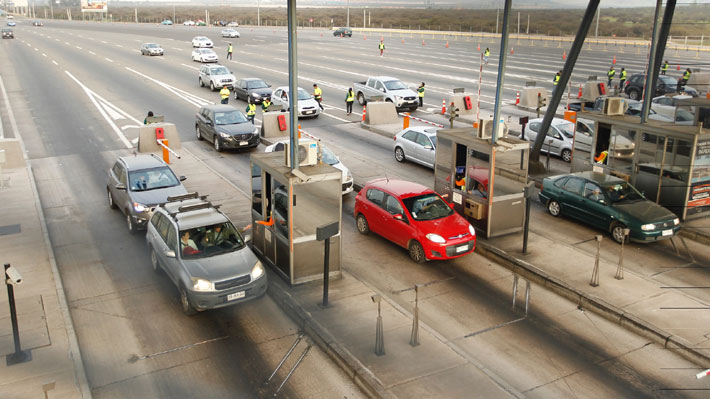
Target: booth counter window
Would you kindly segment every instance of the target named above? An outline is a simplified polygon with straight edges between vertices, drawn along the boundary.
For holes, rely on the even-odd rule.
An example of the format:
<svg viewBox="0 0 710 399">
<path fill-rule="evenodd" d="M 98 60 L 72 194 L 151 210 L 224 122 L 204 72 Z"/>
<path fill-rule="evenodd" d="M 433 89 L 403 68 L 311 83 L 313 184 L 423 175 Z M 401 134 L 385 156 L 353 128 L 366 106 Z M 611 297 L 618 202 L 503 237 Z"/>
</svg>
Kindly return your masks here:
<svg viewBox="0 0 710 399">
<path fill-rule="evenodd" d="M 333 223 L 340 222 L 340 216 L 342 196 L 341 191 L 341 180 L 337 179 L 332 179 L 309 184 L 301 184 L 293 186 L 293 192 L 294 200 L 292 209 L 293 213 L 293 239 L 295 243 L 298 240 L 315 240 L 317 227 Z"/>
</svg>

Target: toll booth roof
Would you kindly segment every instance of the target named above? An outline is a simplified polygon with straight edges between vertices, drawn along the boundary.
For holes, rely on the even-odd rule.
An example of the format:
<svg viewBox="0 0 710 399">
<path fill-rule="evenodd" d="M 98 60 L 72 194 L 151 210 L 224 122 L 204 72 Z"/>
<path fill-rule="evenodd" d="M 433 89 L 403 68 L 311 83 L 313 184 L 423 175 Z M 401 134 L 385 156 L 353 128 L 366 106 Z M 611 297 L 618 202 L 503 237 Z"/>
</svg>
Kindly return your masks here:
<svg viewBox="0 0 710 399">
<path fill-rule="evenodd" d="M 484 152 L 489 153 L 491 141 L 490 139 L 479 139 L 477 136 L 477 129 L 468 127 L 466 128 L 443 129 L 437 130 L 437 136 L 447 138 L 452 141 L 460 143 L 468 143 L 468 145 L 474 146 L 478 149 L 487 148 Z M 530 145 L 528 141 L 523 140 L 513 137 L 508 136 L 506 137 L 500 137 L 496 139 L 496 148 L 499 151 L 514 150 L 522 150 L 529 149 Z"/>
<path fill-rule="evenodd" d="M 588 119 L 597 123 L 601 123 L 619 126 L 633 130 L 637 130 L 641 126 L 645 132 L 661 135 L 666 135 L 670 132 L 672 133 L 698 135 L 710 135 L 710 129 L 701 126 L 683 125 L 671 122 L 663 122 L 655 120 L 648 120 L 646 124 L 641 125 L 639 116 L 627 115 L 608 115 L 598 111 L 582 111 L 578 113 L 578 119 Z"/>
<path fill-rule="evenodd" d="M 277 152 L 255 154 L 251 155 L 252 161 L 271 173 L 286 176 L 290 174 L 290 167 L 285 166 L 285 155 L 283 151 Z M 342 175 L 341 171 L 334 167 L 325 163 L 319 163 L 312 166 L 300 166 L 298 170 L 309 178 L 311 182 L 334 179 L 341 179 Z M 295 176 L 291 175 L 290 178 L 300 180 Z"/>
</svg>

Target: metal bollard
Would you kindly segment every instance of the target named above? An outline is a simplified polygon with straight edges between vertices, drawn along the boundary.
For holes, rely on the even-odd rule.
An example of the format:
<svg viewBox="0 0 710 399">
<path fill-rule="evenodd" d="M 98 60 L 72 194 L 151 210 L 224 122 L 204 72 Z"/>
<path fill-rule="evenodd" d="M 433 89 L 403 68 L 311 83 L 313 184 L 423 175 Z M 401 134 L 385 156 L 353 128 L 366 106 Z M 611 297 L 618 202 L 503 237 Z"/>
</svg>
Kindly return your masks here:
<svg viewBox="0 0 710 399">
<path fill-rule="evenodd" d="M 424 286 L 420 284 L 416 284 L 414 288 L 415 290 L 415 301 L 413 323 L 412 330 L 410 338 L 410 344 L 413 348 L 420 344 L 418 331 L 419 327 L 418 316 L 418 296 L 419 288 Z"/>
<path fill-rule="evenodd" d="M 599 265 L 600 251 L 601 243 L 603 236 L 597 235 L 595 238 L 597 242 L 597 250 L 595 258 L 595 263 L 590 284 L 591 286 L 595 287 L 599 286 Z"/>
<path fill-rule="evenodd" d="M 14 345 L 15 352 L 6 356 L 6 365 L 9 366 L 26 362 L 32 360 L 31 350 L 22 350 L 21 346 L 14 293 L 14 286 L 22 283 L 22 278 L 17 270 L 12 268 L 10 264 L 4 264 L 4 277 L 7 288 L 10 311 Z"/>
<path fill-rule="evenodd" d="M 513 286 L 512 305 L 513 310 L 515 307 L 517 293 L 518 281 L 518 275 L 514 274 Z"/>
<path fill-rule="evenodd" d="M 546 170 L 549 171 L 550 169 L 550 151 L 553 140 L 548 140 L 547 154 L 546 163 Z"/>
<path fill-rule="evenodd" d="M 385 355 L 384 343 L 383 328 L 383 324 L 381 314 L 381 296 L 378 294 L 376 294 L 371 296 L 372 301 L 378 305 L 378 313 L 376 331 L 376 336 L 375 353 L 377 356 L 381 356 Z"/>
<path fill-rule="evenodd" d="M 526 280 L 526 284 L 525 303 L 525 313 L 526 315 L 528 314 L 530 295 L 530 282 Z"/>
<path fill-rule="evenodd" d="M 615 277 L 615 279 L 619 280 L 623 280 L 624 278 L 623 265 L 623 257 L 624 243 L 626 242 L 626 238 L 629 236 L 630 230 L 631 229 L 625 228 L 623 231 L 624 235 L 624 239 L 622 241 L 620 250 L 619 259 L 618 265 Z"/>
<path fill-rule="evenodd" d="M 404 117 L 403 120 L 403 129 L 405 129 L 409 128 L 410 122 L 410 113 L 407 112 Z"/>
</svg>

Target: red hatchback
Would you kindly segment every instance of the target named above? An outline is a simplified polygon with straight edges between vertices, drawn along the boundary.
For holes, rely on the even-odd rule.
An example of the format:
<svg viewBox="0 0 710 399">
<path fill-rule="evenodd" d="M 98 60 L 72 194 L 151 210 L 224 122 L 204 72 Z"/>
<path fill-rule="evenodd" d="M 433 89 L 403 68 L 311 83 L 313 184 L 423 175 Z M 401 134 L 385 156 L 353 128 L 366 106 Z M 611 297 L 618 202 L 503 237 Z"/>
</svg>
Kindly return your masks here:
<svg viewBox="0 0 710 399">
<path fill-rule="evenodd" d="M 434 191 L 420 184 L 398 180 L 388 180 L 383 178 L 368 182 L 356 196 L 354 215 L 359 233 L 367 234 L 371 231 L 409 250 L 410 258 L 419 263 L 435 259 L 450 259 L 462 256 L 474 250 L 476 241 L 475 230 L 464 218 L 454 211 L 448 203 Z"/>
</svg>

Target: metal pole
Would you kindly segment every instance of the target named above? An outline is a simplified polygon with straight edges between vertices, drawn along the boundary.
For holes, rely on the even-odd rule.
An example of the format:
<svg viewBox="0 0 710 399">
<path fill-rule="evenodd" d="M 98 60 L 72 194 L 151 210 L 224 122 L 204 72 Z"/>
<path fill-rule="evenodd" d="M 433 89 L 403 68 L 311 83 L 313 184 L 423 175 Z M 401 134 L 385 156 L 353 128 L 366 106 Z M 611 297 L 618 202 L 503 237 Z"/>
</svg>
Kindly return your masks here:
<svg viewBox="0 0 710 399">
<path fill-rule="evenodd" d="M 514 274 L 513 286 L 512 301 L 512 308 L 514 309 L 515 307 L 517 294 L 518 282 L 518 278 L 519 278 L 517 274 Z"/>
<path fill-rule="evenodd" d="M 261 26 L 260 23 L 260 0 L 258 0 L 257 3 L 257 26 Z"/>
<path fill-rule="evenodd" d="M 504 75 L 507 59 L 508 29 L 510 16 L 510 12 L 512 0 L 505 0 L 505 4 L 500 49 L 500 53 L 495 100 L 494 109 L 493 131 L 491 137 L 491 144 L 494 145 L 497 138 L 498 129 L 500 122 L 500 111 L 503 95 Z"/>
<path fill-rule="evenodd" d="M 530 211 L 531 203 L 530 198 L 526 197 L 525 202 L 526 200 L 526 207 L 524 223 L 524 227 L 523 244 L 522 253 L 527 254 L 528 235 L 529 229 Z"/>
<path fill-rule="evenodd" d="M 418 346 L 420 344 L 419 339 L 418 329 L 419 325 L 418 319 L 418 292 L 421 285 L 416 283 L 415 287 L 415 300 L 414 313 L 412 330 L 410 338 L 410 345 L 414 347 Z"/>
<path fill-rule="evenodd" d="M 363 9 L 363 28 L 366 28 L 366 11 L 367 10 Z"/>
<path fill-rule="evenodd" d="M 349 4 L 349 0 L 347 0 L 347 14 L 346 23 L 346 27 L 350 27 L 350 13 Z"/>
<path fill-rule="evenodd" d="M 521 34 L 520 33 L 520 12 L 518 12 L 517 30 L 517 35 Z"/>
<path fill-rule="evenodd" d="M 623 230 L 624 238 L 621 243 L 621 247 L 620 249 L 618 265 L 615 277 L 615 279 L 620 280 L 624 279 L 623 264 L 623 260 L 624 244 L 626 240 L 626 238 L 629 234 L 630 233 L 630 229 L 626 228 L 624 229 Z"/>
<path fill-rule="evenodd" d="M 597 248 L 594 267 L 590 284 L 591 286 L 595 287 L 599 286 L 599 266 L 600 252 L 601 242 L 603 237 L 601 235 L 597 235 L 595 238 L 597 242 Z"/>
<path fill-rule="evenodd" d="M 7 367 L 8 366 L 32 360 L 31 352 L 29 350 L 25 351 L 22 351 L 21 346 L 15 301 L 13 284 L 7 282 L 8 276 L 6 271 L 10 268 L 10 264 L 4 264 L 4 276 L 7 288 L 10 311 L 12 329 L 15 352 L 12 354 L 7 355 L 6 360 Z"/>
<path fill-rule="evenodd" d="M 287 0 L 288 31 L 288 41 L 289 49 L 288 53 L 289 73 L 289 107 L 290 155 L 290 167 L 292 171 L 298 169 L 298 135 L 297 131 L 298 121 L 298 93 L 297 89 L 298 85 L 297 62 L 297 42 L 296 29 L 297 25 L 296 14 L 296 0 Z"/>
<path fill-rule="evenodd" d="M 176 12 L 175 5 L 173 5 L 173 24 L 176 24 Z"/>
<path fill-rule="evenodd" d="M 378 305 L 378 312 L 376 330 L 376 338 L 375 353 L 377 356 L 381 356 L 385 355 L 384 344 L 383 323 L 381 315 L 381 299 L 380 295 L 373 295 L 372 298 Z"/>
<path fill-rule="evenodd" d="M 656 10 L 654 18 L 654 26 L 649 59 L 647 78 L 645 85 L 646 89 L 646 94 L 643 99 L 641 118 L 641 124 L 647 121 L 651 106 L 651 101 L 655 94 L 657 79 L 663 54 L 666 48 L 666 44 L 676 4 L 676 0 L 667 0 L 662 22 L 659 26 L 658 19 L 662 3 L 661 0 L 657 0 Z"/>
<path fill-rule="evenodd" d="M 589 29 L 595 13 L 598 7 L 600 0 L 590 0 L 588 5 L 564 66 L 558 85 L 558 87 L 566 87 L 572 74 L 572 70 L 581 51 L 584 43 L 585 38 Z M 553 118 L 555 115 L 564 90 L 555 90 L 550 100 L 539 131 L 530 153 L 530 160 L 533 168 L 540 168 L 539 159 L 541 149 Z"/>
<path fill-rule="evenodd" d="M 324 271 L 323 294 L 323 299 L 322 306 L 327 308 L 328 304 L 328 295 L 329 273 L 329 257 L 330 237 L 324 240 L 325 249 L 324 247 Z"/>
<path fill-rule="evenodd" d="M 598 37 L 599 20 L 600 18 L 600 9 L 597 10 L 597 15 L 595 31 L 595 37 Z"/>
<path fill-rule="evenodd" d="M 496 20 L 496 29 L 495 33 L 496 35 L 498 34 L 499 20 L 499 13 L 500 9 L 497 9 Z"/>
<path fill-rule="evenodd" d="M 530 15 L 528 14 L 527 22 L 526 35 L 530 34 L 529 33 L 530 19 Z"/>
</svg>

